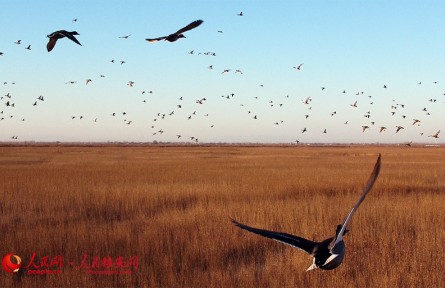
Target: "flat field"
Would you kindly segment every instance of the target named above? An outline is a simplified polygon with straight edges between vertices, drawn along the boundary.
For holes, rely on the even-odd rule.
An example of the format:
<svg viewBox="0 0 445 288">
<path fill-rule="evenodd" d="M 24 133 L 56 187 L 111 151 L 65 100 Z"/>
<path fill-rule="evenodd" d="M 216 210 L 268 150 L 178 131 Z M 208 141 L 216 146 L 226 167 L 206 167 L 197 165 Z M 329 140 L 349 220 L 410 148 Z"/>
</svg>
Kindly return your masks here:
<svg viewBox="0 0 445 288">
<path fill-rule="evenodd" d="M 0 257 L 12 253 L 22 258 L 22 268 L 16 273 L 8 273 L 0 268 L 0 287 L 316 287 L 441 287 L 445 281 L 444 265 L 445 253 L 445 147 L 392 147 L 386 146 L 316 147 L 0 147 Z M 331 271 L 316 270 L 305 272 L 312 262 L 312 258 L 304 252 L 234 227 L 229 217 L 251 226 L 290 233 L 312 240 L 321 240 L 334 236 L 336 225 L 341 223 L 360 194 L 377 158 L 378 153 L 382 153 L 382 168 L 377 182 L 355 215 L 346 239 L 346 255 L 342 265 Z"/>
</svg>

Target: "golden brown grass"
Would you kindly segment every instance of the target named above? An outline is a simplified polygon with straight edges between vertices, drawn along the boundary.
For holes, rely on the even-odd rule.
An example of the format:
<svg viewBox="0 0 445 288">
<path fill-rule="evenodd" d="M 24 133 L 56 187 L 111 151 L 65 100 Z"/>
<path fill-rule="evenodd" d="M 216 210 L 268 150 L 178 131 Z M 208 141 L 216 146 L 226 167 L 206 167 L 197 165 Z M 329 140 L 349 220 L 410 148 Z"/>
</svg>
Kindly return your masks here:
<svg viewBox="0 0 445 288">
<path fill-rule="evenodd" d="M 64 260 L 62 275 L 12 275 L 0 270 L 0 287 L 22 286 L 27 287 L 103 287 L 107 286 L 134 287 L 437 287 L 445 283 L 444 269 L 445 249 L 445 148 L 367 147 L 310 148 L 304 147 L 62 147 L 0 147 L 0 232 L 2 236 L 0 257 L 10 252 L 21 256 L 26 263 L 34 251 L 39 255 L 62 255 Z M 336 225 L 340 223 L 358 197 L 373 167 L 378 153 L 382 153 L 382 170 L 375 186 L 354 217 L 350 232 L 345 238 L 347 250 L 343 264 L 335 270 L 304 272 L 313 259 L 296 249 L 236 228 L 230 223 L 229 216 L 249 225 L 291 233 L 313 240 L 321 240 L 334 235 Z M 69 265 L 67 261 L 80 262 L 85 251 L 90 255 L 119 257 L 139 256 L 140 266 L 130 275 L 90 275 Z"/>
</svg>

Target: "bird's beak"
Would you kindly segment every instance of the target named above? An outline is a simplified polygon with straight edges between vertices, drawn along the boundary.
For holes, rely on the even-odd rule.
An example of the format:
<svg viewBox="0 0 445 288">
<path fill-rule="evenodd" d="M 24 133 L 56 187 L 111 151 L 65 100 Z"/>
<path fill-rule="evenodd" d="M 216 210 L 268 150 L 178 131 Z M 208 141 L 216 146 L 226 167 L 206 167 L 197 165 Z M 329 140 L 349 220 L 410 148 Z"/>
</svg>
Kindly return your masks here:
<svg viewBox="0 0 445 288">
<path fill-rule="evenodd" d="M 306 272 L 314 269 L 318 268 L 318 267 L 314 262 L 306 271 Z"/>
</svg>

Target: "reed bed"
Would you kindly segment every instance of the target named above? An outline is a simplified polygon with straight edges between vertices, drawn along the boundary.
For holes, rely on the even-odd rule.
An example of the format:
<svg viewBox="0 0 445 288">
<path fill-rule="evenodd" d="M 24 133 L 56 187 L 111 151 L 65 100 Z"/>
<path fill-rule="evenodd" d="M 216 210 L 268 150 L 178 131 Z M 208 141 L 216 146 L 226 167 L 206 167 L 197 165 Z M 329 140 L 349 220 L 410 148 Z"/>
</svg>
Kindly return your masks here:
<svg viewBox="0 0 445 288">
<path fill-rule="evenodd" d="M 291 147 L 4 147 L 0 148 L 0 232 L 2 236 L 0 256 L 12 253 L 21 256 L 24 263 L 29 262 L 32 254 L 64 257 L 62 273 L 57 275 L 28 275 L 24 269 L 12 275 L 0 270 L 0 287 L 319 287 L 438 287 L 445 283 L 443 269 L 445 234 L 445 148 L 439 147 Z M 333 236 L 337 224 L 341 223 L 360 194 L 377 158 L 378 153 L 382 153 L 382 169 L 376 184 L 354 217 L 350 232 L 345 238 L 347 250 L 343 264 L 335 270 L 304 272 L 313 260 L 302 251 L 239 229 L 231 224 L 229 216 L 248 225 L 295 234 L 313 240 L 321 240 Z M 81 263 L 84 253 L 112 258 L 137 256 L 139 264 L 130 274 L 100 275 L 89 274 L 69 262 Z"/>
</svg>

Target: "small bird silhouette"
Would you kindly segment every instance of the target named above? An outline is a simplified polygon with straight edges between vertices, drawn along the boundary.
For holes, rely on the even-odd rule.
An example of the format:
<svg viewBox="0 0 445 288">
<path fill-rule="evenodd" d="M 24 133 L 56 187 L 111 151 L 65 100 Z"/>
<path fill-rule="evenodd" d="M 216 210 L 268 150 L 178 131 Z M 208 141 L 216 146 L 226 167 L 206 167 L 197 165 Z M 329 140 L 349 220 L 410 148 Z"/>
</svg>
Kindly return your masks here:
<svg viewBox="0 0 445 288">
<path fill-rule="evenodd" d="M 47 49 L 49 53 L 54 47 L 55 46 L 58 39 L 61 39 L 66 37 L 81 46 L 82 46 L 78 40 L 76 39 L 74 35 L 79 35 L 78 32 L 75 31 L 69 32 L 65 30 L 60 30 L 47 35 L 48 39 L 49 37 L 49 41 L 47 44 Z"/>
<path fill-rule="evenodd" d="M 439 137 L 440 130 L 438 131 L 434 134 L 433 135 L 429 135 L 428 137 L 432 137 L 438 139 Z"/>
<path fill-rule="evenodd" d="M 207 98 L 204 98 L 196 100 L 196 103 L 199 104 L 203 104 L 206 99 Z"/>
<path fill-rule="evenodd" d="M 187 31 L 188 31 L 197 27 L 203 23 L 203 20 L 197 20 L 193 22 L 192 22 L 186 26 L 180 29 L 174 33 L 170 34 L 171 35 L 155 38 L 146 38 L 145 40 L 149 42 L 155 42 L 163 40 L 171 42 L 175 42 L 177 40 L 181 38 L 187 38 L 182 34 Z"/>
<path fill-rule="evenodd" d="M 311 100 L 312 101 L 311 97 L 310 99 L 310 96 L 304 100 L 302 100 L 304 104 L 309 104 Z"/>
<path fill-rule="evenodd" d="M 304 63 L 299 64 L 298 66 L 294 66 L 293 68 L 300 71 L 302 66 Z"/>
<path fill-rule="evenodd" d="M 402 129 L 404 129 L 404 127 L 400 126 L 396 126 L 396 128 L 397 128 L 395 133 L 397 133 Z"/>
</svg>

